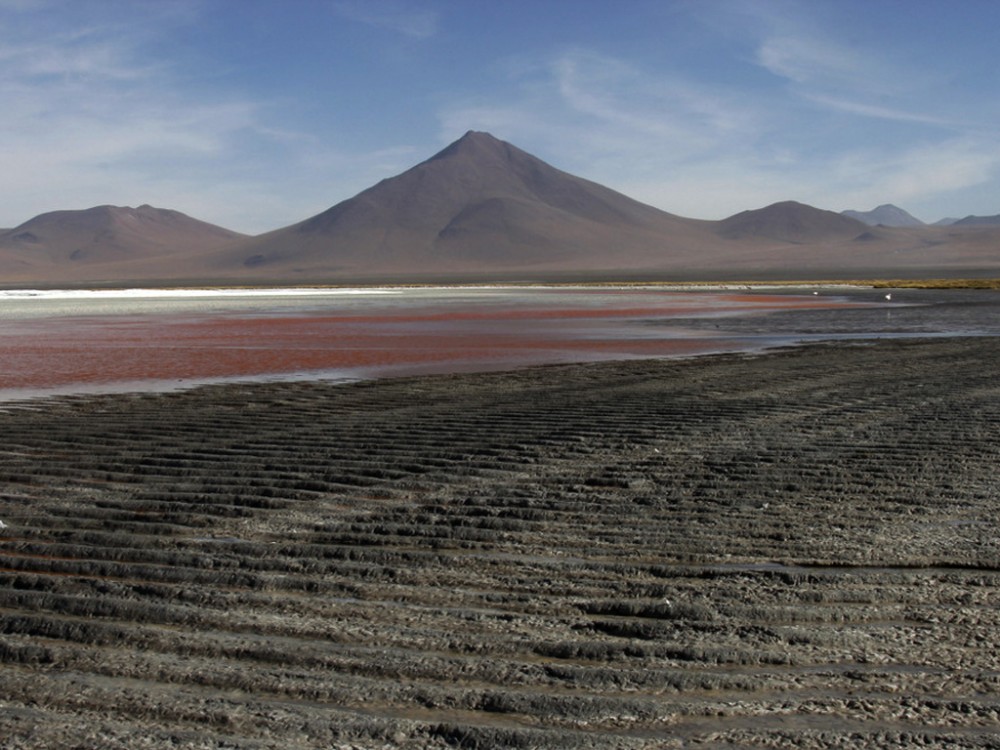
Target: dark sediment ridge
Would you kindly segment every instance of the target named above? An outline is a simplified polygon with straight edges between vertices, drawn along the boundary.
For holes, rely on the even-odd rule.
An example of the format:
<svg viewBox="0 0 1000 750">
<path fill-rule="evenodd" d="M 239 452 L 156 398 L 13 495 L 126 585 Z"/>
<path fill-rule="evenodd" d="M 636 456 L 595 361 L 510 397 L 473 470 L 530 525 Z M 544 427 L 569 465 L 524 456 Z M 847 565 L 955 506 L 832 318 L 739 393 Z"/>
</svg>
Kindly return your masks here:
<svg viewBox="0 0 1000 750">
<path fill-rule="evenodd" d="M 5 748 L 211 748 L 416 747 L 663 748 L 702 744 L 719 747 L 1000 747 L 1000 549 L 997 544 L 1000 401 L 1000 339 L 985 338 L 820 345 L 762 355 L 545 367 L 506 373 L 395 379 L 336 386 L 317 383 L 232 385 L 172 393 L 65 398 L 0 406 L 0 609 L 0 745 Z"/>
</svg>

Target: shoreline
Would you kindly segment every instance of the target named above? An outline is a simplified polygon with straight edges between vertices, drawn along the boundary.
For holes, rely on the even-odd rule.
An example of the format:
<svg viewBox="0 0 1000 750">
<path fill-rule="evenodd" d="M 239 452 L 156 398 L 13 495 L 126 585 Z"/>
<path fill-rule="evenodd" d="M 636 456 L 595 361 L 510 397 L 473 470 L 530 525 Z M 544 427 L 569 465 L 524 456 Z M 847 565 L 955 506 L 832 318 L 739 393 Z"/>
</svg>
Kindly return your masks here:
<svg viewBox="0 0 1000 750">
<path fill-rule="evenodd" d="M 318 293 L 351 292 L 366 293 L 381 290 L 431 289 L 526 288 L 651 288 L 671 291 L 704 290 L 728 291 L 745 289 L 758 290 L 801 288 L 807 289 L 896 288 L 927 289 L 1000 289 L 1000 278 L 984 277 L 955 278 L 949 277 L 929 277 L 925 278 L 783 279 L 761 280 L 637 280 L 523 281 L 417 282 L 327 283 L 263 283 L 257 284 L 235 283 L 156 283 L 148 281 L 104 283 L 96 282 L 45 284 L 14 284 L 0 288 L 0 292 L 62 291 L 101 292 L 116 292 L 142 290 L 153 292 L 195 292 L 199 291 L 223 293 L 254 292 L 300 292 L 314 290 Z"/>
</svg>

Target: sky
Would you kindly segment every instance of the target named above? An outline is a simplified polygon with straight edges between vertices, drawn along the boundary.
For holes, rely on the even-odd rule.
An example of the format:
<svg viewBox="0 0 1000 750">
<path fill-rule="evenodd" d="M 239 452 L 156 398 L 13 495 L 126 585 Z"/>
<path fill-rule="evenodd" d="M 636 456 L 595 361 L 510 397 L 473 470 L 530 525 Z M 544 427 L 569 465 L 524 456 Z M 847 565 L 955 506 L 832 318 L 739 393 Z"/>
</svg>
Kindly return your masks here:
<svg viewBox="0 0 1000 750">
<path fill-rule="evenodd" d="M 470 130 L 484 130 L 560 168 L 677 215 L 713 220 L 787 199 L 837 211 L 895 203 L 924 221 L 1000 213 L 1000 2 L 993 0 L 270 0 L 0 0 L 0 227 L 13 227 L 43 212 L 108 204 L 170 208 L 237 231 L 256 234 L 300 221 L 424 160 Z"/>
</svg>

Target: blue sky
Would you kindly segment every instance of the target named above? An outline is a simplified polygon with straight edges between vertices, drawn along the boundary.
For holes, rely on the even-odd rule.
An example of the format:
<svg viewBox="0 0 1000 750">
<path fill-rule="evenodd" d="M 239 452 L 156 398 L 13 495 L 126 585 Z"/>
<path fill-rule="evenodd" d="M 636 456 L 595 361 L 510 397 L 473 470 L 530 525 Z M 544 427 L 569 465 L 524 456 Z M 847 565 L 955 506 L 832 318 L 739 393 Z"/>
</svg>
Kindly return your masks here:
<svg viewBox="0 0 1000 750">
<path fill-rule="evenodd" d="M 486 130 L 561 168 L 678 215 L 714 219 L 789 198 L 836 211 L 893 202 L 924 220 L 1000 212 L 1000 59 L 996 43 L 1000 2 L 991 0 L 295 0 L 0 0 L 0 227 L 11 227 L 48 210 L 151 203 L 252 234 L 306 218 L 432 155 L 469 129 Z"/>
</svg>

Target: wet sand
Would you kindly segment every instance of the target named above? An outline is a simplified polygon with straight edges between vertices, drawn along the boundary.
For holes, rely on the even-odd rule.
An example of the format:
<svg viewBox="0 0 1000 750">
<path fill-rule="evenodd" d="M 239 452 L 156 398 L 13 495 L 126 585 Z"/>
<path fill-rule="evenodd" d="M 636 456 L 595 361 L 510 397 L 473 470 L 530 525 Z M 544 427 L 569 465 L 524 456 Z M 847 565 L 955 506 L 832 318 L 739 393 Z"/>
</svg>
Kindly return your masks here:
<svg viewBox="0 0 1000 750">
<path fill-rule="evenodd" d="M 167 393 L 63 398 L 0 406 L 0 521 L 0 743 L 5 748 L 344 748 L 997 747 L 1000 730 L 1000 550 L 998 540 L 1000 388 L 1000 338 L 977 338 L 820 345 L 764 354 L 550 366 L 505 372 L 388 379 L 336 386 L 322 383 L 239 384 Z"/>
</svg>

